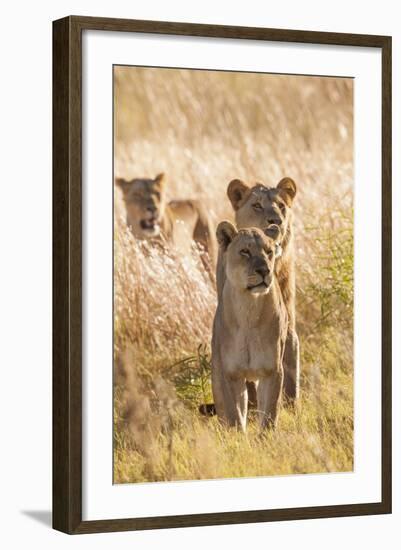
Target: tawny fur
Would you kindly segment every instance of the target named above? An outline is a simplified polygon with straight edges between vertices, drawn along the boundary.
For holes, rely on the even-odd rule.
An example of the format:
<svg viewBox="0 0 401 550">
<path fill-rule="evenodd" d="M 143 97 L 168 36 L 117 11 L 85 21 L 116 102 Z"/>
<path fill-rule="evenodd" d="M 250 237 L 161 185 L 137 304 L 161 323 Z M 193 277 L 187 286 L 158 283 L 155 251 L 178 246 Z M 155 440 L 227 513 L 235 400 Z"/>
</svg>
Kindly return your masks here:
<svg viewBox="0 0 401 550">
<path fill-rule="evenodd" d="M 274 234 L 274 239 L 255 228 L 238 230 L 229 222 L 221 222 L 217 229 L 217 237 L 220 247 L 220 256 L 224 261 L 224 287 L 220 293 L 213 327 L 212 350 L 212 387 L 215 406 L 217 414 L 221 420 L 230 426 L 235 426 L 243 431 L 246 430 L 248 403 L 248 392 L 247 383 L 252 381 L 256 390 L 256 406 L 261 427 L 275 427 L 277 422 L 283 379 L 283 357 L 288 325 L 288 317 L 274 269 L 277 248 L 274 241 L 279 235 L 278 226 L 270 226 Z"/>
<path fill-rule="evenodd" d="M 287 312 L 289 323 L 284 359 L 284 392 L 288 400 L 294 402 L 299 396 L 300 365 L 299 350 L 299 342 L 296 330 L 295 271 L 295 254 L 293 244 L 292 206 L 297 191 L 295 183 L 292 179 L 285 177 L 274 187 L 270 187 L 260 183 L 250 186 L 237 179 L 230 182 L 227 191 L 228 196 L 235 212 L 235 219 L 238 228 L 257 227 L 263 231 L 270 223 L 278 224 L 280 228 L 280 243 L 282 250 L 282 256 L 276 260 L 275 272 Z M 219 251 L 217 266 L 217 290 L 219 296 L 224 288 L 225 275 L 224 259 Z M 247 388 L 253 401 L 256 396 L 255 389 L 250 386 Z"/>
<path fill-rule="evenodd" d="M 173 200 L 167 203 L 166 196 L 166 179 L 164 174 L 160 174 L 154 178 L 137 178 L 127 181 L 121 178 L 116 180 L 116 184 L 122 191 L 126 209 L 127 224 L 137 239 L 149 239 L 154 242 L 167 243 L 183 254 L 189 254 L 194 242 L 198 245 L 204 265 L 209 272 L 213 272 L 216 261 L 216 246 L 213 225 L 205 207 L 198 200 Z"/>
</svg>

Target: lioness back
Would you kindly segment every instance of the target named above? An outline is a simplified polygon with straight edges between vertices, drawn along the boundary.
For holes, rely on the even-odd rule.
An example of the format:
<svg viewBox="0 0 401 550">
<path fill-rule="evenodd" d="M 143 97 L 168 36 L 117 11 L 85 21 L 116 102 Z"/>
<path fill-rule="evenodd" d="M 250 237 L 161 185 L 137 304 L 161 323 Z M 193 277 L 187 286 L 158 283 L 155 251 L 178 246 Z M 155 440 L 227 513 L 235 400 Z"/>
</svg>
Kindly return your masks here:
<svg viewBox="0 0 401 550">
<path fill-rule="evenodd" d="M 202 251 L 206 251 L 209 255 L 213 266 L 216 262 L 216 250 L 213 227 L 212 223 L 206 210 L 199 200 L 174 200 L 168 203 L 166 210 L 166 216 L 169 218 L 170 228 L 166 236 L 172 240 L 177 248 L 184 249 L 187 247 L 191 239 L 197 243 Z"/>
</svg>

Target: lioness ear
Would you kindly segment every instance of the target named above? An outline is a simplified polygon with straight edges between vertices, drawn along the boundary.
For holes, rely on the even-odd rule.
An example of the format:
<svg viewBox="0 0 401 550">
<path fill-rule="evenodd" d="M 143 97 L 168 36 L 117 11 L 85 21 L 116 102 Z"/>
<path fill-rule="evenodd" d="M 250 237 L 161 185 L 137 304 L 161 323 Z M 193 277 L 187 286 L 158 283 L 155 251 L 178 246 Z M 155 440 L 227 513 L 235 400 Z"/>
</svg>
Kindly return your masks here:
<svg viewBox="0 0 401 550">
<path fill-rule="evenodd" d="M 280 234 L 280 230 L 279 226 L 275 224 L 271 224 L 266 228 L 264 230 L 265 235 L 269 237 L 273 240 L 275 241 L 279 238 Z"/>
<path fill-rule="evenodd" d="M 280 191 L 282 197 L 289 207 L 291 206 L 294 199 L 296 195 L 297 190 L 295 182 L 289 177 L 285 177 L 278 183 L 277 187 Z"/>
<path fill-rule="evenodd" d="M 117 186 L 121 188 L 124 194 L 126 193 L 131 184 L 131 182 L 129 181 L 127 181 L 123 178 L 116 178 L 115 183 Z"/>
<path fill-rule="evenodd" d="M 233 179 L 229 184 L 227 190 L 227 194 L 235 211 L 239 209 L 243 200 L 243 199 L 247 197 L 250 191 L 249 186 L 245 184 L 245 183 L 238 179 Z"/>
<path fill-rule="evenodd" d="M 154 180 L 157 185 L 162 189 L 164 188 L 166 180 L 165 174 L 163 173 L 159 173 L 155 178 Z"/>
<path fill-rule="evenodd" d="M 217 227 L 216 234 L 217 240 L 220 247 L 225 251 L 234 238 L 238 233 L 236 228 L 231 222 L 227 221 L 221 221 Z"/>
</svg>

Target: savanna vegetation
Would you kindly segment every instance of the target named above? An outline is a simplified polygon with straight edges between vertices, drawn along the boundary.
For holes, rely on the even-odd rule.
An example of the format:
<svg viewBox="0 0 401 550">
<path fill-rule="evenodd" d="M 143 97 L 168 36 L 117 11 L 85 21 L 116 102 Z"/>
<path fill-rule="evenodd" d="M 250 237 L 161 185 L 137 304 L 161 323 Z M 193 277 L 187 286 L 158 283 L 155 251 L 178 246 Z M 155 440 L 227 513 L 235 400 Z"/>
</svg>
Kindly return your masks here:
<svg viewBox="0 0 401 550">
<path fill-rule="evenodd" d="M 294 202 L 297 282 L 297 323 L 301 346 L 301 400 L 295 409 L 283 407 L 278 429 L 261 435 L 255 422 L 250 421 L 247 436 L 221 426 L 217 419 L 199 416 L 198 405 L 212 401 L 210 381 L 210 350 L 211 330 L 217 295 L 198 257 L 183 258 L 135 240 L 125 225 L 124 207 L 119 189 L 115 188 L 114 266 L 114 363 L 115 367 L 114 408 L 114 479 L 116 483 L 345 471 L 353 469 L 353 91 L 351 79 L 119 67 L 115 68 L 115 175 L 125 177 L 153 177 L 164 170 L 168 179 L 167 190 L 169 198 L 196 198 L 204 201 L 215 221 L 234 217 L 225 191 L 230 180 L 237 177 L 250 183 L 260 181 L 273 186 L 285 175 L 296 180 L 299 192 Z"/>
</svg>

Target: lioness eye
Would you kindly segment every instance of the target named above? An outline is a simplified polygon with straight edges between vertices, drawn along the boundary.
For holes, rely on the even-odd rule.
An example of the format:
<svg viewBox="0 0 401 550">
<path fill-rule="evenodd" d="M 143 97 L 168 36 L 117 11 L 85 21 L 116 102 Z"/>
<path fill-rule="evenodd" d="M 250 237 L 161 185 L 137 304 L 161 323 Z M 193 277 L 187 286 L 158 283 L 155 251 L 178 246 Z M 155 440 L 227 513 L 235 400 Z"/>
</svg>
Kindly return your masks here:
<svg viewBox="0 0 401 550">
<path fill-rule="evenodd" d="M 241 249 L 240 252 L 240 254 L 246 257 L 249 257 L 250 255 L 250 253 L 248 249 Z"/>
<path fill-rule="evenodd" d="M 262 209 L 262 205 L 259 203 L 255 203 L 254 205 L 253 203 L 253 208 L 256 210 L 260 210 Z"/>
</svg>

